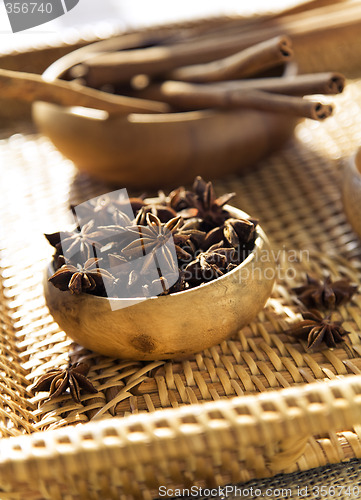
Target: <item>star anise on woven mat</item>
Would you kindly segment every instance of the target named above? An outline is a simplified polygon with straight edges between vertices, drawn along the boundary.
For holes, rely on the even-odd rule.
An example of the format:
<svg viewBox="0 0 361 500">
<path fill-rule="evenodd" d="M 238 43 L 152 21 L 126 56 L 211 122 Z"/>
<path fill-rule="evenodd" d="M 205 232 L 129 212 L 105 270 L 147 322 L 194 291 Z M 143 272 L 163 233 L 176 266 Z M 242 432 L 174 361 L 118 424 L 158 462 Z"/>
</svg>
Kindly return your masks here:
<svg viewBox="0 0 361 500">
<path fill-rule="evenodd" d="M 53 369 L 42 375 L 33 388 L 33 392 L 48 391 L 50 400 L 61 395 L 69 388 L 71 396 L 75 402 L 80 403 L 80 394 L 82 390 L 86 392 L 97 393 L 97 390 L 86 376 L 88 374 L 90 367 L 85 363 L 78 363 L 72 364 L 71 363 L 65 368 L 59 368 Z"/>
<path fill-rule="evenodd" d="M 52 275 L 49 280 L 55 287 L 63 291 L 69 290 L 72 294 L 79 294 L 83 292 L 90 292 L 97 291 L 98 296 L 104 294 L 105 288 L 105 283 L 111 284 L 115 278 L 106 269 L 100 268 L 98 264 L 100 259 L 96 258 L 90 258 L 82 265 L 78 264 L 77 266 L 70 264 L 65 264 Z"/>
<path fill-rule="evenodd" d="M 348 279 L 341 279 L 336 281 L 332 281 L 330 276 L 326 277 L 323 282 L 317 280 L 308 275 L 306 277 L 307 283 L 299 287 L 294 288 L 293 290 L 297 295 L 300 301 L 307 307 L 311 308 L 316 307 L 320 307 L 332 309 L 339 305 L 343 304 L 349 301 L 356 292 L 359 287 L 352 285 Z"/>
<path fill-rule="evenodd" d="M 342 327 L 342 322 L 331 320 L 330 316 L 328 315 L 324 317 L 318 310 L 311 310 L 303 313 L 302 312 L 303 320 L 286 331 L 286 333 L 295 337 L 307 340 L 307 349 L 316 349 L 320 347 L 322 343 L 331 348 L 336 347 L 337 344 L 345 341 L 344 336 L 349 333 Z"/>
</svg>

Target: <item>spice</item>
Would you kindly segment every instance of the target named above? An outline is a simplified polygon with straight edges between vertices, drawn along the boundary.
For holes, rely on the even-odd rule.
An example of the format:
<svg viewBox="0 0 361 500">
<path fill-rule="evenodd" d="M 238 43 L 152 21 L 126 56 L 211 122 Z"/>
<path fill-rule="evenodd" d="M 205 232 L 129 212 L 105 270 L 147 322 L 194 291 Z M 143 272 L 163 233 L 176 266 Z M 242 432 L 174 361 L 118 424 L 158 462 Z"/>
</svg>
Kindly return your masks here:
<svg viewBox="0 0 361 500">
<path fill-rule="evenodd" d="M 76 266 L 69 264 L 62 265 L 49 280 L 55 287 L 63 291 L 69 290 L 71 293 L 78 294 L 85 292 L 90 292 L 97 291 L 98 295 L 102 295 L 104 291 L 104 282 L 108 281 L 110 283 L 114 278 L 108 271 L 99 267 L 98 266 L 99 258 L 92 258 L 87 260 L 83 266 L 79 264 Z"/>
<path fill-rule="evenodd" d="M 189 283 L 197 285 L 203 282 L 206 282 L 222 275 L 229 270 L 228 266 L 233 263 L 232 260 L 235 254 L 235 250 L 232 248 L 219 248 L 218 245 L 213 245 L 208 251 L 200 253 L 195 260 L 188 264 L 185 270 L 185 278 Z"/>
<path fill-rule="evenodd" d="M 344 342 L 344 336 L 349 333 L 342 327 L 342 322 L 338 321 L 332 321 L 330 316 L 323 317 L 319 311 L 315 310 L 313 310 L 302 313 L 303 320 L 288 330 L 286 333 L 293 336 L 307 340 L 307 349 L 317 349 L 322 343 L 325 343 L 327 347 L 336 347 L 337 342 L 338 343 Z"/>
<path fill-rule="evenodd" d="M 177 188 L 167 195 L 161 192 L 157 198 L 147 199 L 143 197 L 130 199 L 130 207 L 115 192 L 84 203 L 78 207 L 72 207 L 80 226 L 70 231 L 58 232 L 45 236 L 55 248 L 54 262 L 55 274 L 48 279 L 58 289 L 76 294 L 85 293 L 102 296 L 125 298 L 160 295 L 179 292 L 210 281 L 219 277 L 235 268 L 253 251 L 257 221 L 250 219 L 237 219 L 231 216 L 225 206 L 234 193 L 216 197 L 212 183 L 197 177 L 191 189 Z"/>
<path fill-rule="evenodd" d="M 173 218 L 166 223 L 162 224 L 158 217 L 149 212 L 146 216 L 147 226 L 143 226 L 139 225 L 128 229 L 129 232 L 134 234 L 139 237 L 124 248 L 122 254 L 131 259 L 138 258 L 144 255 L 152 256 L 151 252 L 160 249 L 164 258 L 171 269 L 176 268 L 176 263 L 167 245 L 170 238 L 174 233 L 174 242 L 177 256 L 188 258 L 189 254 L 182 249 L 180 245 L 188 240 L 189 236 L 177 232 L 183 222 L 180 216 Z M 148 258 L 144 264 L 145 268 L 149 260 Z"/>
<path fill-rule="evenodd" d="M 195 180 L 193 186 L 193 191 L 192 195 L 188 195 L 189 208 L 181 211 L 180 214 L 184 217 L 197 217 L 202 219 L 204 226 L 210 229 L 223 224 L 229 216 L 228 212 L 224 209 L 224 205 L 230 201 L 235 195 L 235 193 L 229 193 L 217 198 L 214 192 L 213 186 L 211 182 L 205 182 L 199 175 Z"/>
<path fill-rule="evenodd" d="M 257 222 L 253 220 L 243 219 L 228 219 L 224 225 L 223 233 L 225 238 L 232 246 L 236 248 L 243 244 L 248 243 L 251 239 L 254 234 L 255 229 Z"/>
<path fill-rule="evenodd" d="M 323 103 L 318 100 L 311 100 L 300 97 L 267 92 L 262 90 L 254 89 L 240 90 L 225 87 L 222 83 L 216 84 L 196 84 L 174 81 L 166 81 L 159 86 L 158 92 L 161 96 L 161 99 L 179 111 L 186 111 L 215 108 L 216 109 L 232 109 L 241 108 L 278 113 L 290 116 L 308 118 L 315 120 L 324 120 L 333 114 L 333 105 Z"/>
<path fill-rule="evenodd" d="M 92 393 L 98 392 L 97 390 L 86 376 L 88 374 L 90 367 L 85 363 L 78 363 L 70 364 L 65 368 L 52 369 L 39 378 L 33 389 L 34 392 L 45 391 L 49 391 L 49 400 L 62 395 L 69 387 L 71 396 L 75 402 L 80 403 L 80 394 L 81 390 Z"/>
<path fill-rule="evenodd" d="M 77 219 L 83 224 L 93 219 L 98 226 L 109 225 L 113 215 L 121 213 L 126 216 L 124 212 L 130 204 L 132 210 L 137 211 L 145 204 L 142 197 L 126 199 L 126 201 L 122 195 L 110 193 L 98 197 L 93 200 L 89 200 L 77 206 L 71 206 L 72 212 L 76 214 Z"/>
<path fill-rule="evenodd" d="M 239 79 L 248 77 L 254 75 L 292 59 L 293 55 L 292 42 L 287 36 L 279 36 L 269 40 L 256 44 L 227 57 L 206 63 L 180 67 L 172 71 L 169 75 L 170 79 L 197 83 Z"/>
<path fill-rule="evenodd" d="M 75 228 L 73 231 L 59 232 L 45 235 L 51 245 L 56 248 L 57 252 L 76 255 L 80 254 L 81 257 L 89 258 L 92 248 L 100 248 L 99 238 L 102 238 L 102 233 L 96 227 L 94 220 L 90 220 L 79 228 Z"/>
<path fill-rule="evenodd" d="M 358 287 L 350 284 L 350 281 L 346 279 L 341 279 L 333 282 L 330 276 L 326 277 L 323 282 L 317 280 L 308 275 L 306 277 L 308 283 L 292 290 L 297 294 L 299 299 L 305 306 L 310 308 L 317 307 L 333 309 L 337 306 L 345 303 L 349 301 L 358 289 Z"/>
</svg>

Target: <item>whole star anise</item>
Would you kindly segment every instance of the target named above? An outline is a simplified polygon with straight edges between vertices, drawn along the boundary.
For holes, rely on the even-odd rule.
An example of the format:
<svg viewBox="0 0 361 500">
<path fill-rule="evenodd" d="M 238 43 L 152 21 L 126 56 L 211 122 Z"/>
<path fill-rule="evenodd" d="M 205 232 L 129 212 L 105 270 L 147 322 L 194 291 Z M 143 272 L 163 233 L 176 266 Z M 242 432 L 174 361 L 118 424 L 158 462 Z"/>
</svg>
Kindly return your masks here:
<svg viewBox="0 0 361 500">
<path fill-rule="evenodd" d="M 350 284 L 349 280 L 345 279 L 341 279 L 333 282 L 330 276 L 326 277 L 322 283 L 306 274 L 307 283 L 304 285 L 293 289 L 302 303 L 307 307 L 320 307 L 332 309 L 339 305 L 343 304 L 350 300 L 359 287 Z"/>
<path fill-rule="evenodd" d="M 104 234 L 99 229 L 95 227 L 95 220 L 91 220 L 73 231 L 58 232 L 51 234 L 44 234 L 52 246 L 56 248 L 57 252 L 63 255 L 68 259 L 72 258 L 79 255 L 88 259 L 92 254 L 92 250 L 95 248 L 99 248 L 103 245 L 99 242 L 104 238 Z"/>
<path fill-rule="evenodd" d="M 135 219 L 130 219 L 124 212 L 117 211 L 112 215 L 111 222 L 104 226 L 99 226 L 99 230 L 103 235 L 103 246 L 101 246 L 100 251 L 98 255 L 111 252 L 113 253 L 117 251 L 120 252 L 122 248 L 135 239 L 135 236 L 128 229 L 133 226 L 135 227 L 137 224 L 138 215 Z M 141 214 L 144 208 L 143 206 L 137 214 Z"/>
<path fill-rule="evenodd" d="M 89 366 L 85 363 L 78 363 L 72 364 L 71 363 L 65 368 L 59 368 L 53 369 L 42 375 L 33 388 L 33 392 L 49 391 L 49 400 L 59 396 L 69 388 L 71 396 L 75 402 L 80 403 L 80 393 L 82 389 L 86 392 L 94 393 L 98 392 L 97 390 L 86 376 L 89 371 Z"/>
<path fill-rule="evenodd" d="M 299 338 L 307 339 L 307 349 L 317 349 L 323 341 L 328 347 L 336 347 L 337 342 L 338 343 L 344 342 L 344 336 L 349 333 L 342 327 L 342 322 L 338 321 L 332 321 L 329 315 L 324 318 L 318 310 L 313 310 L 302 313 L 303 320 L 286 331 L 286 333 Z"/>
<path fill-rule="evenodd" d="M 112 285 L 114 277 L 105 269 L 99 267 L 97 263 L 101 260 L 97 258 L 92 258 L 87 260 L 83 266 L 79 264 L 75 266 L 71 264 L 66 264 L 59 268 L 48 280 L 57 288 L 63 291 L 69 291 L 74 294 L 79 294 L 83 292 L 91 292 L 96 289 L 100 294 L 104 293 L 106 284 Z"/>
<path fill-rule="evenodd" d="M 150 213 L 146 213 L 147 226 L 140 225 L 128 228 L 129 232 L 134 234 L 137 238 L 124 248 L 122 250 L 123 255 L 132 260 L 144 256 L 148 257 L 144 263 L 143 269 L 146 270 L 156 250 L 160 250 L 169 269 L 177 270 L 178 266 L 167 244 L 173 236 L 175 249 L 178 257 L 183 258 L 189 258 L 190 256 L 186 251 L 182 249 L 181 245 L 186 243 L 190 237 L 188 233 L 184 234 L 178 231 L 183 222 L 180 216 L 173 218 L 163 225 L 158 217 Z"/>
<path fill-rule="evenodd" d="M 167 200 L 170 207 L 177 212 L 193 207 L 194 203 L 194 193 L 188 190 L 187 190 L 182 186 L 170 192 Z"/>
<path fill-rule="evenodd" d="M 223 233 L 226 240 L 232 246 L 236 248 L 241 246 L 249 242 L 254 234 L 257 223 L 258 222 L 254 220 L 244 219 L 237 219 L 231 218 L 226 220 L 224 224 Z"/>
<path fill-rule="evenodd" d="M 175 210 L 168 206 L 156 203 L 152 203 L 152 204 L 146 207 L 144 207 L 144 214 L 151 213 L 157 217 L 158 217 L 161 222 L 164 223 L 168 222 L 171 218 L 177 217 L 177 213 Z M 146 225 L 146 221 L 145 219 L 145 223 Z"/>
<path fill-rule="evenodd" d="M 184 270 L 185 280 L 192 285 L 197 285 L 201 283 L 213 280 L 221 276 L 226 272 L 227 268 L 232 262 L 235 252 L 234 248 L 220 248 L 216 245 L 215 245 L 205 252 L 199 253 L 195 260 L 194 260 L 187 265 Z"/>
<path fill-rule="evenodd" d="M 230 201 L 234 197 L 235 193 L 229 193 L 217 198 L 215 195 L 212 183 L 204 181 L 199 175 L 195 180 L 193 186 L 193 194 L 187 194 L 187 203 L 190 208 L 186 208 L 180 212 L 180 215 L 187 217 L 197 217 L 202 218 L 205 226 L 208 226 L 208 229 L 222 225 L 227 218 L 229 218 L 229 213 L 224 209 L 224 205 Z"/>
<path fill-rule="evenodd" d="M 128 199 L 118 195 L 118 196 L 114 193 L 108 193 L 89 200 L 76 206 L 71 206 L 73 212 L 76 216 L 77 219 L 82 225 L 94 219 L 98 226 L 109 225 L 112 215 L 117 212 L 125 212 L 132 216 L 135 215 L 128 212 L 131 207 L 131 211 L 136 213 L 144 204 L 143 197 L 138 197 Z"/>
</svg>

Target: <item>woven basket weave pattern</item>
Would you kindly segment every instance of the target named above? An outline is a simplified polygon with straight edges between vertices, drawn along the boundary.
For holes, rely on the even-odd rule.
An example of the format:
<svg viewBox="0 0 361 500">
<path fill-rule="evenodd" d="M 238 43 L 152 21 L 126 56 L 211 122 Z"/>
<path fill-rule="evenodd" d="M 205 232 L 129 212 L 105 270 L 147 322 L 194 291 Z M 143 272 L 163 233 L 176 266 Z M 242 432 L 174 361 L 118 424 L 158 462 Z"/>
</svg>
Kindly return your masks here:
<svg viewBox="0 0 361 500">
<path fill-rule="evenodd" d="M 353 426 L 361 421 L 361 378 L 361 367 L 360 318 L 361 296 L 357 295 L 349 305 L 340 307 L 333 317 L 343 320 L 352 345 L 315 353 L 307 353 L 304 342 L 299 342 L 284 333 L 291 323 L 299 318 L 299 309 L 291 288 L 302 281 L 306 273 L 316 276 L 347 277 L 360 285 L 360 243 L 345 220 L 340 199 L 342 159 L 351 154 L 361 142 L 361 84 L 351 83 L 342 96 L 336 98 L 337 113 L 325 123 L 304 122 L 297 129 L 296 138 L 283 150 L 243 177 L 232 177 L 216 185 L 217 192 L 236 191 L 235 204 L 260 220 L 279 254 L 278 281 L 271 299 L 255 321 L 232 338 L 185 361 L 143 363 L 106 358 L 74 345 L 53 322 L 44 303 L 42 284 L 43 270 L 52 253 L 42 234 L 63 228 L 69 203 L 79 202 L 111 189 L 74 172 L 71 163 L 63 159 L 47 140 L 25 131 L 0 142 L 1 172 L 4 186 L 0 200 L 0 294 L 0 347 L 0 433 L 4 439 L 0 446 L 0 484 L 10 497 L 15 484 L 32 492 L 28 498 L 90 498 L 119 498 L 119 494 L 151 497 L 159 484 L 221 484 L 310 468 L 361 456 L 361 426 Z M 82 396 L 82 405 L 75 404 L 67 393 L 50 402 L 44 393 L 33 396 L 30 385 L 48 369 L 65 364 L 69 361 L 86 360 L 91 366 L 89 377 L 99 392 Z M 79 478 L 85 466 L 76 457 L 86 455 L 92 478 Z M 158 410 L 163 411 L 120 421 L 111 417 Z M 310 386 L 309 393 L 302 384 L 326 380 L 332 381 Z M 94 420 L 88 427 L 67 427 Z M 255 397 L 236 399 L 231 398 L 248 395 Z M 35 432 L 30 439 L 21 435 Z M 178 407 L 177 413 L 166 411 Z M 214 401 L 216 406 L 204 404 Z"/>
</svg>

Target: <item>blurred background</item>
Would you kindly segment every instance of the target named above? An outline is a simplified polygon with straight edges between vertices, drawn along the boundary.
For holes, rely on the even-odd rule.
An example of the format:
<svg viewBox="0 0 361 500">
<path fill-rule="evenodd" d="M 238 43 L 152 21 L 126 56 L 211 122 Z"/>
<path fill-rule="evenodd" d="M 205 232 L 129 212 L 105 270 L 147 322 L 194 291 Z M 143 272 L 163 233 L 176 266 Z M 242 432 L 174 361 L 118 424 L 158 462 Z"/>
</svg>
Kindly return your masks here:
<svg viewBox="0 0 361 500">
<path fill-rule="evenodd" d="M 146 0 L 80 0 L 79 4 L 71 11 L 62 17 L 38 27 L 14 34 L 12 33 L 5 9 L 6 0 L 0 0 L 0 51 L 23 50 L 29 47 L 40 46 L 46 44 L 57 44 L 60 40 L 69 43 L 75 43 L 80 38 L 84 39 L 88 38 L 93 39 L 95 34 L 102 38 L 123 30 L 152 25 L 220 15 L 250 15 L 275 11 L 303 3 L 298 0 L 254 0 L 250 2 L 242 2 L 238 0 L 186 0 L 177 3 L 164 0 L 157 0 L 150 2 Z"/>
</svg>

